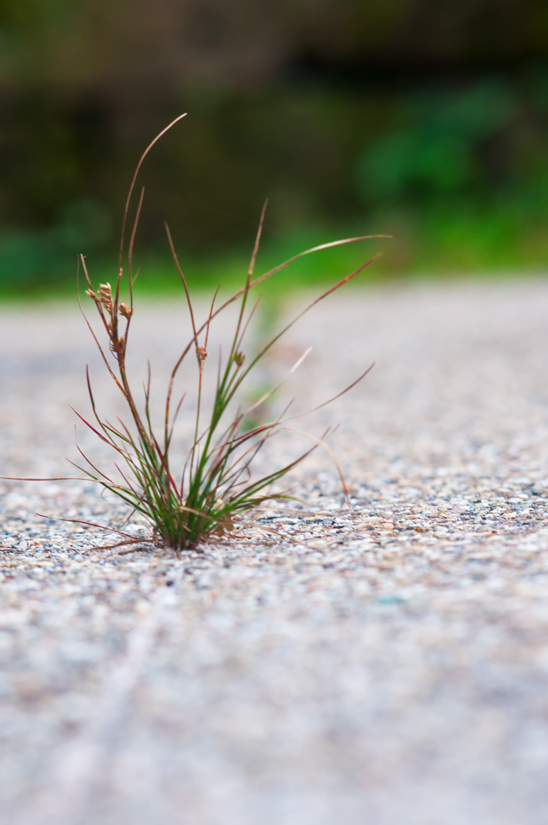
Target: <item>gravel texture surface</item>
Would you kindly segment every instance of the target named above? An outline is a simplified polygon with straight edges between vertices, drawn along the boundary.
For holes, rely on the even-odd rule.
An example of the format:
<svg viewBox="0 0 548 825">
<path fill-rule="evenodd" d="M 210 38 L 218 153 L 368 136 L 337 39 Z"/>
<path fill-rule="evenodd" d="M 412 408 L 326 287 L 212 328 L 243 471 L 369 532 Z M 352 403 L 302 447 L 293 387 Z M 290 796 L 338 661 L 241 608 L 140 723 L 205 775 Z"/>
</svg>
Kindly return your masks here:
<svg viewBox="0 0 548 825">
<path fill-rule="evenodd" d="M 356 389 L 297 425 L 319 436 L 326 424 L 341 423 L 330 443 L 345 473 L 353 506 L 349 511 L 330 457 L 318 449 L 290 482 L 303 502 L 268 511 L 231 541 L 220 540 L 178 557 L 147 544 L 126 556 L 101 547 L 113 534 L 58 520 L 59 516 L 119 525 L 126 512 L 90 482 L 0 482 L 0 764 L 2 821 L 11 825 L 478 825 L 542 825 L 548 816 L 548 281 L 518 281 L 417 285 L 348 293 L 316 308 L 272 355 L 263 380 L 283 374 L 310 343 L 315 349 L 285 389 L 310 406 L 336 393 L 374 360 L 377 366 Z M 84 365 L 89 360 L 100 405 L 113 416 L 121 409 L 80 316 L 70 308 L 4 308 L 0 313 L 0 437 L 3 475 L 71 475 L 65 457 L 76 459 L 72 405 L 87 414 Z M 141 308 L 135 318 L 135 371 L 150 357 L 159 385 L 187 328 L 176 300 Z M 294 453 L 289 432 L 261 460 L 266 467 Z M 80 444 L 106 467 L 109 454 L 79 425 Z M 136 520 L 130 529 L 146 538 L 145 527 Z M 179 437 L 184 440 L 189 424 L 183 416 Z"/>
</svg>

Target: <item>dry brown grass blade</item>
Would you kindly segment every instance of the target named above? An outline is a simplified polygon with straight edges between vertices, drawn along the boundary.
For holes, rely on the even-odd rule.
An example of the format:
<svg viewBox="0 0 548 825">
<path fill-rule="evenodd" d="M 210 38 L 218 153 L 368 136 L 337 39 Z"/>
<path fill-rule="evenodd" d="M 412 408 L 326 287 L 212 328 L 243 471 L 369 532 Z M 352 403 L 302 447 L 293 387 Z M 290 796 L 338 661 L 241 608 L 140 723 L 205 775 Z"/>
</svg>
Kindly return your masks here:
<svg viewBox="0 0 548 825">
<path fill-rule="evenodd" d="M 187 116 L 186 112 L 177 117 L 164 128 L 151 142 L 147 147 L 141 156 L 136 167 L 129 189 L 126 201 L 122 222 L 121 237 L 119 255 L 119 271 L 122 267 L 123 255 L 125 236 L 125 230 L 132 196 L 136 181 L 143 163 L 149 153 L 154 146 L 174 125 Z"/>
</svg>

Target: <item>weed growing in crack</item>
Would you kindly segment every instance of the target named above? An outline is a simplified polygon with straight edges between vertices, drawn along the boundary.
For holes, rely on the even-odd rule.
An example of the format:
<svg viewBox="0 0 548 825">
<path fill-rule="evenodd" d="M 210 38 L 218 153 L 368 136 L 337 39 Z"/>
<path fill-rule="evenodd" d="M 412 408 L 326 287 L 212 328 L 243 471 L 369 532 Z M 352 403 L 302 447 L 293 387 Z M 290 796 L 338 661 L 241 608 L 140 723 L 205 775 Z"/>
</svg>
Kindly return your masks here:
<svg viewBox="0 0 548 825">
<path fill-rule="evenodd" d="M 198 322 L 186 280 L 179 263 L 168 226 L 166 231 L 174 262 L 185 293 L 192 327 L 192 337 L 178 358 L 171 372 L 163 410 L 163 425 L 157 430 L 152 425 L 150 372 L 141 405 L 137 401 L 128 378 L 126 359 L 134 310 L 132 261 L 134 245 L 144 194 L 142 189 L 137 207 L 124 268 L 125 229 L 136 180 L 146 155 L 163 134 L 182 118 L 182 114 L 153 140 L 139 161 L 128 194 L 122 228 L 118 272 L 114 288 L 106 282 L 94 290 L 83 255 L 81 262 L 88 288 L 86 294 L 95 304 L 108 344 L 104 346 L 86 318 L 105 365 L 126 403 L 130 421 L 114 426 L 99 415 L 88 372 L 87 378 L 93 416 L 90 421 L 80 417 L 89 428 L 118 454 L 117 467 L 121 481 L 114 480 L 99 469 L 82 453 L 87 465 L 80 469 L 147 519 L 152 526 L 154 541 L 177 551 L 195 548 L 212 534 L 222 535 L 233 530 L 237 518 L 268 500 L 286 498 L 288 494 L 272 491 L 271 487 L 302 461 L 328 437 L 332 429 L 327 429 L 311 448 L 292 461 L 258 478 L 253 478 L 251 471 L 254 460 L 264 445 L 296 416 L 283 415 L 270 421 L 257 418 L 257 409 L 266 405 L 279 386 L 271 388 L 253 403 L 231 412 L 242 385 L 272 347 L 311 308 L 354 278 L 376 258 L 371 259 L 321 294 L 253 354 L 246 352 L 246 333 L 258 302 L 251 305 L 250 294 L 255 287 L 305 255 L 334 246 L 385 236 L 367 236 L 336 241 L 306 250 L 255 279 L 254 272 L 264 218 L 264 208 L 244 286 L 218 305 L 218 289 L 214 294 L 205 320 Z M 185 359 L 196 359 L 197 398 L 194 413 L 193 440 L 182 466 L 174 466 L 172 443 L 175 422 L 186 397 L 174 398 L 174 384 Z M 208 343 L 213 322 L 233 303 L 239 308 L 229 350 L 224 357 L 220 352 L 216 366 L 217 377 L 211 405 L 204 403 L 203 384 L 205 371 L 209 362 Z M 370 368 L 335 397 L 339 397 L 362 380 Z M 128 292 L 127 304 L 121 300 L 122 289 Z M 305 358 L 306 352 L 293 367 L 293 372 Z"/>
</svg>

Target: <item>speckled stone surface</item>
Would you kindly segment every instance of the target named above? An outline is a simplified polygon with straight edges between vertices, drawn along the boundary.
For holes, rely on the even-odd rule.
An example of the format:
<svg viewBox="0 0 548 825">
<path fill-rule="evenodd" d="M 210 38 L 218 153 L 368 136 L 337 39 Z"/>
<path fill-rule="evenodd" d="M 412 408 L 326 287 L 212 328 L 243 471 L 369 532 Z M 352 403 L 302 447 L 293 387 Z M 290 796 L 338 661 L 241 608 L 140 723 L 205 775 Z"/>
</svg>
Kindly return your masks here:
<svg viewBox="0 0 548 825">
<path fill-rule="evenodd" d="M 325 451 L 318 450 L 292 475 L 291 484 L 302 502 L 266 510 L 233 540 L 219 540 L 180 557 L 146 543 L 147 531 L 138 519 L 127 528 L 144 538 L 142 549 L 125 555 L 100 547 L 113 536 L 58 517 L 119 525 L 127 512 L 90 482 L 0 482 L 0 804 L 3 822 L 18 825 L 412 825 L 543 825 L 548 817 L 548 281 L 540 279 L 397 286 L 338 295 L 306 317 L 266 365 L 269 380 L 282 375 L 311 343 L 315 349 L 283 391 L 299 411 L 335 394 L 374 360 L 375 369 L 352 392 L 294 425 L 319 437 L 327 425 L 341 424 L 329 442 L 345 474 L 353 507 L 347 508 L 336 469 Z M 65 457 L 77 460 L 71 404 L 87 415 L 84 367 L 88 360 L 101 407 L 112 417 L 123 410 L 100 365 L 82 319 L 71 308 L 9 308 L 0 310 L 0 403 L 2 475 L 70 476 Z M 136 377 L 150 356 L 159 387 L 188 328 L 182 309 L 170 303 L 138 308 L 134 352 Z M 294 435 L 284 432 L 259 461 L 266 468 L 295 454 Z M 79 444 L 103 466 L 109 466 L 109 454 L 79 425 Z M 183 442 L 190 424 L 183 414 L 180 435 Z"/>
</svg>

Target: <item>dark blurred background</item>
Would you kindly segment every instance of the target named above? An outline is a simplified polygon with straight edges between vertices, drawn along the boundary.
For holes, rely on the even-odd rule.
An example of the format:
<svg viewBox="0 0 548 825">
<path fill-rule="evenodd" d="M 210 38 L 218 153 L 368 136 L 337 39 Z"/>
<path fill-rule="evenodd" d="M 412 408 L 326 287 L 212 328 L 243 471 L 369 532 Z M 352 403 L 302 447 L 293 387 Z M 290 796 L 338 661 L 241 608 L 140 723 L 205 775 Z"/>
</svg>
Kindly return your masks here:
<svg viewBox="0 0 548 825">
<path fill-rule="evenodd" d="M 252 243 L 262 202 L 270 197 L 265 246 L 265 256 L 289 254 L 303 244 L 326 241 L 338 234 L 381 232 L 393 234 L 376 273 L 403 276 L 416 273 L 514 272 L 544 268 L 548 259 L 548 2 L 542 0 L 86 0 L 0 0 L 0 292 L 51 290 L 74 284 L 76 254 L 83 251 L 100 271 L 115 250 L 126 191 L 137 159 L 151 138 L 183 110 L 189 113 L 148 157 L 141 179 L 147 188 L 138 253 L 152 264 L 158 284 L 162 282 L 166 251 L 163 219 L 169 220 L 181 257 L 206 279 L 208 272 L 233 271 Z M 320 277 L 328 264 L 315 264 L 296 277 Z"/>
</svg>

